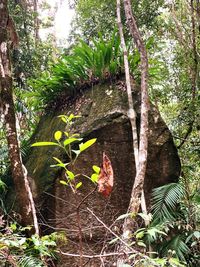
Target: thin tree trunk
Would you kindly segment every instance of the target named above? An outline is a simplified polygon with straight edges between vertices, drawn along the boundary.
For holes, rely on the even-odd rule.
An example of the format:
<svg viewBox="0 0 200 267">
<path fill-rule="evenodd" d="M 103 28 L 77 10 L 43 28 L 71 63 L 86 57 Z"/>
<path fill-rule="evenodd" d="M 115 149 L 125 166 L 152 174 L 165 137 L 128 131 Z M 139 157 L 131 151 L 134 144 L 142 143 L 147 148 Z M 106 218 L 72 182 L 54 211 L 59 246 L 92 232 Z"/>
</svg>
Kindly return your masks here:
<svg viewBox="0 0 200 267">
<path fill-rule="evenodd" d="M 123 26 L 121 20 L 121 16 L 120 11 L 121 1 L 117 0 L 117 18 L 121 42 L 122 49 L 124 54 L 124 61 L 126 81 L 128 99 L 129 107 L 129 113 L 128 113 L 132 128 L 133 143 L 133 147 L 135 159 L 136 171 L 136 176 L 132 191 L 131 198 L 129 206 L 128 211 L 132 213 L 137 214 L 140 206 L 141 205 L 143 211 L 146 213 L 146 206 L 143 188 L 146 169 L 147 153 L 148 131 L 148 105 L 147 81 L 148 63 L 146 51 L 138 30 L 134 19 L 128 8 L 132 8 L 124 2 L 126 17 L 130 24 L 129 29 L 133 36 L 136 44 L 139 50 L 141 58 L 141 68 L 142 72 L 141 77 L 141 117 L 140 138 L 140 142 L 138 145 L 138 140 L 136 122 L 136 113 L 133 107 L 133 101 L 132 96 L 130 74 L 127 51 L 123 31 Z M 131 217 L 127 217 L 124 222 L 123 229 L 123 234 L 122 238 L 126 243 L 130 243 L 131 238 L 134 225 L 133 219 Z M 124 261 L 123 257 L 119 258 L 117 263 L 119 266 L 123 265 Z M 127 251 L 127 247 L 125 248 L 122 244 L 119 250 Z M 148 223 L 146 220 L 145 222 L 146 226 Z"/>
<path fill-rule="evenodd" d="M 6 134 L 7 141 L 12 174 L 13 179 L 17 196 L 18 203 L 20 209 L 21 221 L 23 225 L 34 225 L 35 233 L 39 234 L 39 231 L 36 214 L 35 207 L 32 195 L 27 176 L 27 172 L 25 168 L 22 163 L 16 127 L 16 122 L 14 106 L 13 98 L 12 85 L 12 76 L 9 49 L 9 41 L 14 42 L 17 40 L 9 40 L 8 30 L 9 20 L 9 14 L 7 4 L 7 0 L 1 0 L 0 9 L 0 18 L 1 16 L 0 25 L 0 90 L 2 105 L 2 111 L 5 122 Z"/>
<path fill-rule="evenodd" d="M 135 180 L 132 192 L 131 197 L 129 208 L 129 212 L 134 213 L 132 214 L 137 214 L 141 203 L 141 196 L 143 189 L 144 182 L 146 170 L 147 160 L 148 136 L 148 111 L 149 107 L 148 84 L 148 59 L 146 49 L 140 34 L 134 17 L 132 11 L 131 4 L 131 0 L 124 0 L 124 6 L 126 18 L 129 30 L 139 51 L 141 60 L 141 107 L 140 129 L 139 144 L 139 156 L 138 169 Z M 125 221 L 127 231 L 132 231 L 132 223 L 131 223 Z"/>
<path fill-rule="evenodd" d="M 196 26 L 194 10 L 194 5 L 193 0 L 191 0 L 190 4 L 191 8 L 191 14 L 192 32 L 192 41 L 193 57 L 193 61 L 192 76 L 192 98 L 195 99 L 196 93 L 197 82 L 198 72 L 198 57 L 196 43 Z"/>
<path fill-rule="evenodd" d="M 39 37 L 39 26 L 38 11 L 38 0 L 33 0 L 33 4 L 34 16 L 34 24 L 35 40 L 35 46 L 37 46 L 40 38 Z"/>
<path fill-rule="evenodd" d="M 136 111 L 134 110 L 131 85 L 130 71 L 128 59 L 128 54 L 125 42 L 123 31 L 123 26 L 121 20 L 120 8 L 121 2 L 120 0 L 117 0 L 117 16 L 119 32 L 120 35 L 121 45 L 123 52 L 124 56 L 124 60 L 125 74 L 127 91 L 128 101 L 129 110 L 128 111 L 128 116 L 130 120 L 131 124 L 132 131 L 133 147 L 134 155 L 135 159 L 136 171 L 137 173 L 138 163 L 138 138 L 137 134 L 136 117 Z"/>
<path fill-rule="evenodd" d="M 136 173 L 138 172 L 139 162 L 139 147 L 137 129 L 136 121 L 136 117 L 137 115 L 135 110 L 134 110 L 132 94 L 131 83 L 131 77 L 133 82 L 132 85 L 133 87 L 135 84 L 133 77 L 133 74 L 130 78 L 130 69 L 128 59 L 128 54 L 125 42 L 125 40 L 123 32 L 123 27 L 121 19 L 121 11 L 120 13 L 121 0 L 117 0 L 117 19 L 120 37 L 122 50 L 123 50 L 124 58 L 125 75 L 126 81 L 127 92 L 128 100 L 128 104 L 129 108 L 128 112 L 128 116 L 131 123 L 132 133 L 133 147 L 135 162 Z M 142 212 L 147 213 L 145 200 L 144 193 L 145 192 L 142 192 L 142 196 L 141 203 Z M 147 224 L 146 221 L 145 224 Z"/>
</svg>

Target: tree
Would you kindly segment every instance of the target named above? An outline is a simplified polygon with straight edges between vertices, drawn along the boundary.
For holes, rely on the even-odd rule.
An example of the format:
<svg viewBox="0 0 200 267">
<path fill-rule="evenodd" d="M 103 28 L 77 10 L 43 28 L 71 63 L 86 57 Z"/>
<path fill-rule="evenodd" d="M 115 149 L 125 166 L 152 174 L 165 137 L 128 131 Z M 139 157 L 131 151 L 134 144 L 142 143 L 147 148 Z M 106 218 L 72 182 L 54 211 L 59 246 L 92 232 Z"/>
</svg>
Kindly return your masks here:
<svg viewBox="0 0 200 267">
<path fill-rule="evenodd" d="M 16 121 L 14 105 L 12 87 L 13 89 L 12 78 L 12 74 L 10 58 L 10 41 L 12 46 L 16 46 L 18 44 L 17 35 L 15 31 L 14 25 L 10 16 L 9 17 L 8 5 L 7 0 L 2 0 L 1 4 L 0 13 L 1 18 L 0 25 L 0 78 L 1 108 L 1 112 L 4 119 L 6 130 L 6 134 L 10 159 L 12 175 L 19 204 L 21 219 L 23 225 L 34 225 L 34 229 L 36 233 L 39 233 L 38 223 L 37 220 L 35 207 L 27 175 L 27 172 L 23 164 L 20 152 L 16 126 Z"/>
<path fill-rule="evenodd" d="M 86 41 L 89 42 L 93 37 L 97 37 L 100 31 L 104 36 L 108 37 L 113 30 L 116 26 L 116 1 L 110 0 L 103 0 L 99 1 L 93 0 L 80 0 L 76 1 L 71 0 L 73 6 L 76 12 L 74 20 L 72 22 L 72 29 L 70 34 L 70 38 L 71 43 L 77 41 L 80 37 Z M 149 2 L 150 1 L 142 0 L 140 2 L 131 0 L 131 4 L 135 14 L 138 25 L 146 32 L 146 29 L 150 29 L 154 31 L 157 26 L 157 17 L 160 13 L 159 7 L 161 7 L 165 4 L 163 0 L 152 1 L 150 5 Z M 124 11 L 121 15 L 123 25 L 125 21 L 125 16 Z M 129 38 L 127 30 L 125 26 L 125 35 L 126 39 Z"/>
<path fill-rule="evenodd" d="M 148 62 L 147 53 L 143 42 L 136 24 L 135 18 L 134 18 L 132 13 L 131 2 L 124 0 L 124 5 L 125 13 L 129 30 L 138 49 L 140 54 L 141 62 L 141 115 L 140 130 L 139 143 L 138 140 L 136 122 L 136 115 L 135 111 L 133 107 L 132 92 L 131 87 L 129 66 L 126 47 L 124 38 L 120 12 L 120 0 L 117 0 L 117 16 L 120 35 L 122 48 L 123 48 L 126 80 L 127 91 L 129 107 L 129 112 L 128 112 L 132 128 L 133 144 L 133 148 L 135 157 L 136 175 L 131 195 L 131 197 L 128 209 L 128 213 L 131 213 L 135 215 L 138 213 L 141 202 L 142 194 L 144 199 L 143 188 L 146 170 L 147 158 L 148 132 L 148 110 L 149 104 L 147 83 L 148 75 Z M 127 243 L 130 241 L 134 227 L 134 221 L 132 217 L 127 217 L 124 222 L 123 229 L 123 238 Z M 145 202 L 145 199 L 142 200 Z"/>
</svg>

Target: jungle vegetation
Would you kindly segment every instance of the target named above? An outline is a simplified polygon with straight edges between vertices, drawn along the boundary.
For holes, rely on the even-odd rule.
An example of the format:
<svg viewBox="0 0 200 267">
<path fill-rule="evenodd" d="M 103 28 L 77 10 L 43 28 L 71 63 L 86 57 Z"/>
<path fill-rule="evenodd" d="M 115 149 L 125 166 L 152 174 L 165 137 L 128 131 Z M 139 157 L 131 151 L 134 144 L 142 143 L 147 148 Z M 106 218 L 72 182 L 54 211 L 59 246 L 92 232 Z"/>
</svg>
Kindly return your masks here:
<svg viewBox="0 0 200 267">
<path fill-rule="evenodd" d="M 6 117 L 12 124 L 12 118 L 16 117 L 17 125 L 16 131 L 20 143 L 20 147 L 13 142 L 19 149 L 19 161 L 22 155 L 22 163 L 28 154 L 31 146 L 30 139 L 38 124 L 41 114 L 45 114 L 63 94 L 68 95 L 75 95 L 89 87 L 99 83 L 110 83 L 120 77 L 124 77 L 126 71 L 124 53 L 118 27 L 116 10 L 118 1 L 106 0 L 78 0 L 69 1 L 69 6 L 75 10 L 75 15 L 71 24 L 71 29 L 67 45 L 62 47 L 58 45 L 53 34 L 49 34 L 44 41 L 40 36 L 40 29 L 49 29 L 55 22 L 55 13 L 51 14 L 46 22 L 42 21 L 40 14 L 51 7 L 47 0 L 26 1 L 2 0 L 0 5 L 5 5 L 5 24 L 2 18 L 0 34 L 0 44 L 5 43 L 10 54 L 6 54 L 1 48 L 0 59 L 1 72 L 0 77 L 0 109 L 1 113 L 0 132 L 0 266 L 54 266 L 59 257 L 57 245 L 60 241 L 66 242 L 66 237 L 56 231 L 49 235 L 42 235 L 37 227 L 37 214 L 33 212 L 27 220 L 19 223 L 19 215 L 12 209 L 7 210 L 5 198 L 9 188 L 17 178 L 12 170 L 14 163 L 9 155 L 9 140 L 6 125 Z M 148 91 L 150 101 L 157 107 L 172 133 L 181 161 L 182 168 L 179 182 L 168 184 L 153 190 L 152 195 L 152 209 L 149 215 L 149 224 L 134 231 L 133 236 L 136 243 L 145 252 L 131 265 L 125 262 L 122 266 L 189 266 L 194 267 L 200 265 L 200 124 L 199 92 L 200 80 L 199 74 L 200 46 L 200 3 L 196 0 L 179 0 L 135 1 L 129 1 L 148 57 Z M 129 66 L 129 71 L 138 85 L 142 82 L 142 54 L 131 34 L 123 4 L 125 0 L 121 4 L 121 16 Z M 8 70 L 10 95 L 13 99 L 14 108 L 9 117 L 4 106 L 7 98 L 3 70 L 6 55 L 12 67 L 8 63 Z M 64 146 L 78 141 L 83 142 L 79 137 L 71 136 Z M 97 184 L 98 166 L 93 166 L 94 175 L 92 182 Z M 71 117 L 62 117 L 65 123 L 72 122 L 76 118 L 72 113 Z M 57 167 L 66 168 L 65 164 L 57 157 L 56 162 Z M 55 143 L 59 143 L 60 137 L 67 134 L 58 132 L 55 136 Z M 34 204 L 30 195 L 26 203 L 33 208 Z M 131 214 L 124 214 L 118 219 L 123 221 Z M 138 216 L 144 221 L 146 214 L 139 212 Z M 74 173 L 67 173 L 72 181 Z M 81 185 L 77 184 L 74 190 L 78 189 Z M 62 186 L 68 186 L 64 180 Z M 66 153 L 71 153 L 70 146 Z M 38 145 L 53 145 L 48 143 Z M 22 167 L 21 171 L 24 176 Z"/>
</svg>

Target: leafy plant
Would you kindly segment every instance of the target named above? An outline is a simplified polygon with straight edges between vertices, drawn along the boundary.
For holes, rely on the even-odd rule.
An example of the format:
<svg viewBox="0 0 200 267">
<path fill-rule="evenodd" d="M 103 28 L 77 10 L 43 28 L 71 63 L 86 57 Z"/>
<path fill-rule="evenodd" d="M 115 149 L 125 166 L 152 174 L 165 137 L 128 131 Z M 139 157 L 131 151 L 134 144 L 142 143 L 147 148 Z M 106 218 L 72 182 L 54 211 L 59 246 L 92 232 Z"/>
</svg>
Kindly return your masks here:
<svg viewBox="0 0 200 267">
<path fill-rule="evenodd" d="M 177 210 L 177 206 L 180 202 L 182 198 L 184 195 L 184 189 L 182 185 L 178 183 L 171 183 L 154 189 L 152 195 L 152 211 L 154 218 L 154 220 L 156 220 L 159 222 L 170 221 L 174 219 L 176 215 Z"/>
<path fill-rule="evenodd" d="M 146 228 L 137 231 L 142 234 L 141 237 L 145 242 L 146 244 L 150 244 L 159 254 L 159 255 L 163 257 L 171 253 L 176 256 L 179 260 L 183 262 L 187 262 L 188 266 L 197 266 L 200 261 L 198 250 L 198 243 L 200 239 L 200 236 L 197 224 L 196 226 L 192 217 L 193 216 L 191 207 L 192 203 L 188 209 L 187 203 L 185 203 L 185 195 L 186 190 L 183 183 L 173 183 L 156 188 L 153 190 L 152 197 L 152 211 L 153 219 L 151 223 L 147 229 Z M 190 201 L 193 199 L 191 197 Z"/>
<path fill-rule="evenodd" d="M 49 258 L 56 259 L 55 249 L 56 247 L 56 242 L 60 235 L 54 233 L 53 234 L 40 237 L 36 235 L 32 235 L 31 237 L 26 237 L 25 232 L 29 227 L 19 227 L 16 223 L 12 222 L 10 225 L 5 227 L 0 235 L 0 253 L 1 263 L 7 264 L 5 266 L 33 267 L 37 266 L 38 267 L 43 267 L 48 266 L 47 263 Z"/>
<path fill-rule="evenodd" d="M 96 142 L 96 138 L 91 139 L 86 141 L 87 142 L 82 142 L 82 139 L 79 134 L 71 132 L 71 127 L 73 120 L 81 116 L 76 115 L 72 114 L 68 116 L 66 115 L 62 115 L 58 116 L 66 125 L 66 130 L 64 131 L 57 130 L 54 134 L 54 138 L 55 142 L 48 141 L 42 142 L 37 142 L 33 144 L 32 143 L 32 147 L 48 146 L 56 146 L 62 149 L 68 157 L 68 162 L 64 162 L 56 157 L 52 157 L 56 161 L 56 165 L 51 165 L 51 167 L 61 168 L 64 170 L 65 178 L 64 180 L 60 180 L 60 183 L 65 186 L 69 186 L 75 195 L 79 189 L 82 185 L 82 181 L 78 179 L 81 175 L 82 176 L 90 180 L 92 183 L 97 184 L 98 179 L 100 171 L 100 167 L 93 165 L 93 172 L 90 177 L 84 174 L 75 174 L 73 170 L 76 161 L 80 154 L 86 150 L 90 147 Z M 96 188 L 93 190 L 81 200 L 77 204 L 76 212 L 79 231 L 79 239 L 80 261 L 80 266 L 83 266 L 82 257 L 82 230 L 80 218 L 80 207 L 85 200 L 93 193 Z M 39 242 L 37 247 L 41 249 L 41 245 Z M 75 150 L 74 145 L 77 145 Z"/>
<path fill-rule="evenodd" d="M 81 117 L 77 115 L 72 114 L 68 116 L 64 115 L 57 116 L 66 124 L 66 131 L 55 131 L 54 138 L 55 142 L 48 141 L 42 142 L 37 142 L 31 145 L 33 147 L 48 146 L 56 146 L 62 149 L 67 156 L 68 156 L 69 162 L 65 163 L 57 157 L 53 157 L 57 164 L 51 165 L 51 167 L 61 167 L 65 172 L 65 176 L 66 180 L 61 180 L 60 183 L 66 186 L 69 185 L 74 193 L 76 193 L 76 190 L 83 185 L 81 181 L 76 182 L 76 178 L 80 177 L 80 174 L 73 173 L 73 167 L 78 157 L 82 152 L 86 150 L 96 142 L 96 138 L 91 139 L 85 142 L 82 142 L 82 139 L 79 134 L 75 133 L 71 133 L 70 128 L 73 122 L 73 120 L 79 117 Z M 90 180 L 91 182 L 96 183 L 98 179 L 98 175 L 100 171 L 100 168 L 96 166 L 93 166 L 93 173 L 90 177 L 86 175 L 82 175 Z M 76 145 L 76 149 L 73 148 L 73 145 Z"/>
</svg>

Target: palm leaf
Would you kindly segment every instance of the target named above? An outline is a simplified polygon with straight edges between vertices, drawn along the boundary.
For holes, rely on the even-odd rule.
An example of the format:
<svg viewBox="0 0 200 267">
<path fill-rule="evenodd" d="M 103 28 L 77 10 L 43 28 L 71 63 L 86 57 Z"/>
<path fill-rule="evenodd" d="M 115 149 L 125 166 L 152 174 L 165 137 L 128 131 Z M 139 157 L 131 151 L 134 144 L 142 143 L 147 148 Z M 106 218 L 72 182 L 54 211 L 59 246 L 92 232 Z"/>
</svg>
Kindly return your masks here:
<svg viewBox="0 0 200 267">
<path fill-rule="evenodd" d="M 181 235 L 177 235 L 170 240 L 163 243 L 161 247 L 161 252 L 163 255 L 167 255 L 170 250 L 173 251 L 175 251 L 176 255 L 179 259 L 180 260 L 184 262 L 186 261 L 185 257 L 189 254 L 190 250 L 188 246 L 185 244 L 184 240 L 183 240 Z"/>
<path fill-rule="evenodd" d="M 184 190 L 181 184 L 177 183 L 171 183 L 154 189 L 152 195 L 152 212 L 154 219 L 163 222 L 167 220 L 174 220 L 174 214 L 176 210 L 177 206 L 184 194 Z"/>
<path fill-rule="evenodd" d="M 32 256 L 28 256 L 26 255 L 24 256 L 18 261 L 19 267 L 45 267 L 44 263 L 39 259 Z"/>
</svg>

